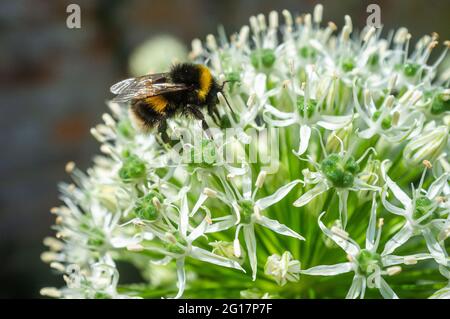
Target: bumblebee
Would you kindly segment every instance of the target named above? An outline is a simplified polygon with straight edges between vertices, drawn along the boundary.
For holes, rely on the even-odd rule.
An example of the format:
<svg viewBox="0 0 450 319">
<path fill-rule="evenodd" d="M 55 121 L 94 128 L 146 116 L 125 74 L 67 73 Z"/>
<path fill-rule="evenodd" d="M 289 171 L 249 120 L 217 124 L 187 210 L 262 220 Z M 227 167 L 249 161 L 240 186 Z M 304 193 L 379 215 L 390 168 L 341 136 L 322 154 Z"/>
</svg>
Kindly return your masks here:
<svg viewBox="0 0 450 319">
<path fill-rule="evenodd" d="M 217 94 L 223 91 L 224 83 L 219 85 L 207 67 L 200 64 L 180 63 L 172 66 L 170 72 L 145 75 L 140 77 L 126 79 L 111 86 L 110 91 L 117 96 L 112 101 L 121 102 L 130 102 L 130 115 L 139 128 L 147 132 L 156 127 L 164 142 L 168 143 L 167 126 L 167 120 L 177 115 L 192 116 L 201 121 L 203 130 L 208 133 L 209 127 L 201 110 L 205 108 L 216 124 L 220 123 L 220 115 L 217 109 L 218 100 Z"/>
</svg>

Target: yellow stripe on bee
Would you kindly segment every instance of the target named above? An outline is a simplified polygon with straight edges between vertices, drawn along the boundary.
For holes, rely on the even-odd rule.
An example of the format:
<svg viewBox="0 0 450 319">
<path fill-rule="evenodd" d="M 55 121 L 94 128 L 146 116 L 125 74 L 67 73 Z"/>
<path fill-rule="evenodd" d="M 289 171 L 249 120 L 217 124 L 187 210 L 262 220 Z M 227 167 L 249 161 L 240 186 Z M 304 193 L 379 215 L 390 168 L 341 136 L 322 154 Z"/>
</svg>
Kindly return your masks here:
<svg viewBox="0 0 450 319">
<path fill-rule="evenodd" d="M 199 73 L 200 71 L 199 80 L 200 88 L 198 92 L 198 97 L 201 101 L 205 100 L 210 90 L 213 80 L 210 70 L 205 66 L 203 65 L 198 65 Z"/>
<path fill-rule="evenodd" d="M 157 95 L 159 96 L 154 96 L 146 98 L 145 101 L 145 102 L 151 106 L 154 111 L 161 113 L 163 113 L 165 108 L 167 107 L 168 103 L 167 99 L 163 96 L 161 95 Z"/>
</svg>

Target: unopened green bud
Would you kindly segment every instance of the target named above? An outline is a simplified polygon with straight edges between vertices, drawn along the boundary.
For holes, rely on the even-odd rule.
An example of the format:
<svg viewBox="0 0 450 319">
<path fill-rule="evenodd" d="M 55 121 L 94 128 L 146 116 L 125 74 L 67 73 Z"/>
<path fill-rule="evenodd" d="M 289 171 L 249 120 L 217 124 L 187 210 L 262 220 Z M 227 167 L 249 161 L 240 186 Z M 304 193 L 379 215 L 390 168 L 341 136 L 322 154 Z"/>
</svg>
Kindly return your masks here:
<svg viewBox="0 0 450 319">
<path fill-rule="evenodd" d="M 272 49 L 260 49 L 252 52 L 250 57 L 252 65 L 256 68 L 259 69 L 263 67 L 266 68 L 271 68 L 275 62 L 276 58 L 275 53 Z"/>
<path fill-rule="evenodd" d="M 354 181 L 354 176 L 359 170 L 359 166 L 353 157 L 349 157 L 345 163 L 343 157 L 338 154 L 334 153 L 323 160 L 321 164 L 321 170 L 328 180 L 332 182 L 333 186 L 339 188 L 347 188 L 352 186 Z"/>
<path fill-rule="evenodd" d="M 143 179 L 146 177 L 146 167 L 145 163 L 136 156 L 132 155 L 128 155 L 130 156 L 125 157 L 124 161 L 120 170 L 119 171 L 119 177 L 125 182 L 130 182 Z"/>
</svg>

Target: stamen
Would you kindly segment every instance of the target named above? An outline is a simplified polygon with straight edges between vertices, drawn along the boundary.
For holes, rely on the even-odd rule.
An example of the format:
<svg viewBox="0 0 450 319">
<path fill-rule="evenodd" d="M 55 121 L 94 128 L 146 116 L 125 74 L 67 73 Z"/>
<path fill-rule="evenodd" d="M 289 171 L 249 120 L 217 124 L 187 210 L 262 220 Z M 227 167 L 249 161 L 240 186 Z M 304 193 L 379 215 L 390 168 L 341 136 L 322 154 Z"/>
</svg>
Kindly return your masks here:
<svg viewBox="0 0 450 319">
<path fill-rule="evenodd" d="M 75 163 L 72 161 L 70 161 L 66 164 L 65 169 L 66 173 L 70 174 L 71 173 L 72 173 L 75 167 Z"/>
<path fill-rule="evenodd" d="M 61 225 L 63 222 L 63 217 L 61 216 L 57 216 L 56 220 L 55 218 L 55 222 L 57 225 Z"/>
<path fill-rule="evenodd" d="M 103 153 L 108 155 L 112 155 L 113 153 L 113 151 L 110 146 L 106 144 L 102 144 L 100 147 L 100 151 Z"/>
<path fill-rule="evenodd" d="M 239 34 L 239 36 L 237 44 L 236 44 L 238 48 L 239 48 L 243 47 L 245 43 L 246 43 L 248 39 L 249 33 L 250 30 L 248 26 L 243 26 L 240 31 Z"/>
<path fill-rule="evenodd" d="M 328 28 L 333 32 L 337 30 L 337 27 L 335 23 L 331 21 L 329 22 L 328 23 Z"/>
<path fill-rule="evenodd" d="M 210 34 L 208 34 L 206 38 L 206 44 L 208 48 L 209 49 L 214 51 L 217 50 L 217 43 L 214 35 Z"/>
<path fill-rule="evenodd" d="M 109 109 L 116 115 L 119 116 L 122 114 L 122 110 L 119 104 L 115 102 L 109 101 L 108 104 Z"/>
<path fill-rule="evenodd" d="M 129 244 L 131 245 L 127 245 L 126 247 L 128 251 L 137 252 L 143 251 L 144 249 L 144 247 L 140 244 Z"/>
<path fill-rule="evenodd" d="M 45 263 L 50 263 L 57 260 L 58 258 L 58 254 L 54 252 L 48 251 L 44 252 L 40 255 L 41 260 Z"/>
<path fill-rule="evenodd" d="M 261 31 L 265 31 L 267 28 L 266 19 L 264 14 L 258 14 L 257 18 L 259 23 L 259 26 Z"/>
<path fill-rule="evenodd" d="M 311 28 L 312 26 L 312 20 L 311 13 L 310 15 L 309 13 L 305 15 L 304 18 L 304 23 L 306 28 Z"/>
<path fill-rule="evenodd" d="M 371 27 L 366 33 L 364 36 L 363 41 L 367 43 L 372 37 L 375 33 L 376 30 L 375 27 Z"/>
<path fill-rule="evenodd" d="M 332 226 L 331 228 L 331 232 L 340 237 L 347 240 L 348 238 L 349 240 L 349 235 L 346 231 L 341 228 L 336 226 Z"/>
<path fill-rule="evenodd" d="M 411 90 L 407 90 L 409 91 L 406 91 L 400 99 L 399 102 L 401 103 L 405 103 L 410 99 L 413 94 L 413 91 Z"/>
<path fill-rule="evenodd" d="M 202 54 L 203 50 L 202 43 L 200 39 L 196 38 L 191 43 L 192 50 L 190 54 L 190 56 L 193 60 L 194 59 L 198 57 Z"/>
<path fill-rule="evenodd" d="M 322 22 L 323 10 L 323 5 L 319 4 L 317 4 L 314 9 L 313 16 L 314 14 L 314 21 L 316 24 L 320 24 L 321 20 Z"/>
<path fill-rule="evenodd" d="M 50 250 L 55 251 L 60 251 L 64 248 L 64 244 L 60 241 L 52 237 L 47 237 L 43 240 L 43 244 L 48 247 L 49 247 Z"/>
<path fill-rule="evenodd" d="M 432 32 L 431 37 L 433 41 L 437 41 L 439 38 L 439 34 L 436 32 Z"/>
<path fill-rule="evenodd" d="M 68 192 L 72 193 L 76 190 L 76 186 L 73 184 L 69 184 L 67 187 Z"/>
<path fill-rule="evenodd" d="M 447 198 L 443 196 L 438 196 L 434 199 L 440 204 L 445 203 L 447 202 Z"/>
<path fill-rule="evenodd" d="M 132 223 L 134 223 L 132 224 L 138 227 L 142 227 L 145 226 L 145 223 L 141 220 L 139 218 L 135 218 L 137 219 L 134 219 Z"/>
<path fill-rule="evenodd" d="M 162 206 L 162 205 L 159 199 L 156 196 L 152 198 L 152 202 L 156 209 L 160 210 Z"/>
<path fill-rule="evenodd" d="M 218 193 L 214 190 L 206 187 L 205 189 L 204 187 L 203 193 L 207 196 L 211 198 L 216 198 Z"/>
<path fill-rule="evenodd" d="M 248 99 L 246 104 L 247 104 L 248 107 L 250 107 L 254 105 L 255 99 L 256 98 L 255 94 L 251 94 Z"/>
<path fill-rule="evenodd" d="M 397 126 L 399 122 L 400 117 L 400 113 L 397 111 L 396 110 L 393 114 L 392 120 L 392 124 L 393 126 Z"/>
<path fill-rule="evenodd" d="M 377 227 L 379 228 L 383 228 L 382 227 L 384 224 L 384 218 L 379 218 L 378 221 Z"/>
<path fill-rule="evenodd" d="M 114 127 L 116 123 L 110 114 L 106 113 L 105 112 L 102 116 L 103 121 L 104 121 L 107 126 Z"/>
<path fill-rule="evenodd" d="M 344 26 L 342 30 L 341 41 L 343 42 L 347 42 L 349 40 L 351 32 L 350 27 L 346 26 Z"/>
<path fill-rule="evenodd" d="M 386 269 L 387 271 L 388 276 L 393 276 L 399 274 L 402 270 L 403 269 L 399 266 L 394 266 L 390 267 Z"/>
<path fill-rule="evenodd" d="M 55 298 L 59 298 L 63 295 L 62 294 L 57 288 L 51 287 L 45 287 L 40 290 L 40 295 Z"/>
<path fill-rule="evenodd" d="M 348 30 L 350 34 L 353 30 L 353 26 L 351 17 L 349 15 L 345 15 L 344 20 L 345 18 L 345 26 L 348 27 Z"/>
<path fill-rule="evenodd" d="M 282 83 L 282 85 L 283 89 L 287 89 L 289 86 L 291 82 L 290 80 L 284 80 Z"/>
<path fill-rule="evenodd" d="M 397 82 L 397 78 L 398 78 L 397 74 L 394 74 L 389 80 L 388 87 L 388 91 L 391 92 L 392 92 L 392 91 L 395 87 Z"/>
<path fill-rule="evenodd" d="M 398 30 L 394 37 L 394 43 L 397 44 L 404 44 L 406 40 L 408 32 L 408 29 L 407 29 L 403 27 L 399 29 Z"/>
<path fill-rule="evenodd" d="M 364 101 L 365 105 L 370 105 L 371 103 L 371 95 L 369 90 L 367 89 L 365 90 L 364 91 Z"/>
<path fill-rule="evenodd" d="M 410 102 L 413 106 L 414 105 L 422 98 L 423 94 L 421 91 L 415 91 L 413 95 L 410 100 Z"/>
<path fill-rule="evenodd" d="M 443 241 L 446 240 L 449 236 L 450 238 L 450 225 L 449 227 L 442 229 L 443 230 L 439 233 L 438 238 L 439 241 Z"/>
<path fill-rule="evenodd" d="M 261 220 L 261 211 L 259 207 L 258 206 L 254 206 L 253 208 L 254 214 L 256 218 L 256 219 Z"/>
<path fill-rule="evenodd" d="M 406 265 L 412 265 L 417 264 L 417 259 L 413 256 L 405 256 L 404 258 L 404 262 L 402 262 Z"/>
<path fill-rule="evenodd" d="M 250 26 L 254 34 L 258 34 L 260 30 L 259 29 L 257 18 L 255 16 L 251 16 L 249 20 L 250 24 Z"/>
<path fill-rule="evenodd" d="M 172 243 L 175 244 L 177 243 L 177 239 L 175 237 L 172 233 L 167 232 L 165 235 L 166 239 Z"/>
<path fill-rule="evenodd" d="M 389 95 L 386 99 L 385 104 L 387 108 L 392 108 L 393 105 L 395 101 L 395 97 L 393 95 Z"/>
<path fill-rule="evenodd" d="M 263 185 L 266 177 L 267 176 L 267 172 L 263 170 L 262 170 L 258 175 L 257 179 L 255 183 L 255 186 L 258 188 L 262 188 Z"/>
<path fill-rule="evenodd" d="M 51 262 L 50 265 L 50 267 L 56 270 L 61 272 L 65 272 L 65 266 L 62 264 L 58 262 Z"/>
<path fill-rule="evenodd" d="M 428 169 L 431 169 L 432 167 L 432 166 L 431 162 L 427 160 L 423 160 L 422 164 Z"/>
<path fill-rule="evenodd" d="M 282 14 L 285 20 L 285 24 L 288 26 L 292 26 L 293 22 L 292 16 L 290 12 L 288 10 L 284 10 L 283 9 Z"/>
<path fill-rule="evenodd" d="M 91 135 L 100 142 L 103 143 L 105 139 L 104 138 L 98 131 L 96 128 L 91 128 L 90 131 Z"/>
<path fill-rule="evenodd" d="M 239 258 L 240 256 L 241 258 L 241 252 L 240 243 L 238 239 L 237 238 L 233 241 L 233 245 L 234 255 Z"/>
<path fill-rule="evenodd" d="M 430 52 L 438 45 L 438 41 L 432 41 L 428 46 L 428 51 Z"/>
<path fill-rule="evenodd" d="M 269 14 L 269 27 L 272 29 L 277 29 L 279 24 L 278 17 L 278 12 L 276 11 L 271 11 Z"/>
</svg>

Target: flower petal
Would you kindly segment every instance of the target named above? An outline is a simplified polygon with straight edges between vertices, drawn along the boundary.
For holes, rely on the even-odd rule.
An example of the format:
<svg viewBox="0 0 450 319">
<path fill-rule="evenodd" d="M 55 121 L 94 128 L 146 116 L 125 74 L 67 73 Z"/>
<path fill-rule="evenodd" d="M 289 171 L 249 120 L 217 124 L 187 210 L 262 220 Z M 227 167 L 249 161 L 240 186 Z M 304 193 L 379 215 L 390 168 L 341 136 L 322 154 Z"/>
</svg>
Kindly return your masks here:
<svg viewBox="0 0 450 319">
<path fill-rule="evenodd" d="M 213 264 L 225 267 L 238 269 L 239 270 L 245 271 L 237 262 L 227 258 L 217 255 L 206 250 L 195 246 L 192 246 L 190 256 L 199 260 Z"/>
<path fill-rule="evenodd" d="M 179 258 L 176 263 L 177 271 L 177 277 L 178 281 L 177 282 L 178 292 L 174 299 L 178 299 L 183 295 L 186 283 L 186 279 L 185 270 L 184 266 L 185 260 L 184 258 Z"/>
<path fill-rule="evenodd" d="M 307 125 L 301 125 L 300 128 L 300 134 L 299 132 L 300 139 L 300 143 L 299 147 L 298 152 L 294 153 L 298 156 L 302 155 L 307 149 L 309 144 L 309 142 L 311 135 L 311 128 Z"/>
<path fill-rule="evenodd" d="M 266 111 L 266 112 L 270 113 L 275 116 L 281 119 L 291 119 L 294 117 L 292 113 L 283 112 L 281 111 L 269 104 L 265 104 L 264 107 Z"/>
<path fill-rule="evenodd" d="M 446 265 L 448 264 L 447 257 L 448 257 L 446 252 L 444 248 L 440 245 L 434 237 L 430 229 L 429 228 L 425 228 L 421 231 L 425 239 L 428 249 L 433 257 L 439 264 Z"/>
<path fill-rule="evenodd" d="M 387 193 L 384 189 L 381 194 L 381 199 L 384 207 L 390 212 L 394 214 L 402 216 L 406 216 L 407 215 L 407 211 L 396 206 L 387 201 Z"/>
<path fill-rule="evenodd" d="M 192 242 L 205 233 L 208 226 L 206 219 L 203 219 L 201 223 L 191 231 L 187 238 L 189 242 Z"/>
<path fill-rule="evenodd" d="M 300 235 L 296 232 L 285 225 L 280 223 L 276 220 L 270 219 L 264 216 L 260 216 L 262 217 L 258 220 L 256 220 L 257 223 L 270 229 L 273 231 L 282 235 L 288 236 L 296 238 L 300 240 L 305 240 L 305 238 Z"/>
<path fill-rule="evenodd" d="M 259 207 L 262 211 L 263 210 L 272 205 L 278 202 L 284 198 L 296 185 L 302 182 L 301 180 L 295 180 L 281 187 L 274 193 L 273 194 L 266 197 L 260 199 L 255 202 L 255 205 Z"/>
<path fill-rule="evenodd" d="M 413 260 L 417 261 L 429 259 L 433 258 L 430 254 L 426 253 L 418 253 L 420 254 L 416 254 L 404 256 L 391 255 L 385 256 L 382 257 L 383 267 L 388 267 L 401 264 L 408 264 L 407 261 L 409 260 Z"/>
<path fill-rule="evenodd" d="M 390 179 L 388 175 L 387 176 L 386 167 L 387 161 L 384 161 L 381 165 L 381 170 L 384 181 L 385 180 L 386 184 L 390 190 L 391 190 L 394 195 L 403 205 L 406 211 L 410 211 L 412 206 L 412 202 L 408 195 L 394 182 Z"/>
<path fill-rule="evenodd" d="M 322 216 L 326 213 L 324 212 L 322 213 L 321 213 L 318 219 L 319 226 L 326 236 L 333 240 L 336 244 L 340 246 L 346 253 L 352 256 L 356 256 L 359 252 L 360 251 L 360 247 L 349 239 L 344 239 L 343 237 L 339 236 L 328 229 L 321 221 Z"/>
<path fill-rule="evenodd" d="M 194 207 L 190 213 L 190 217 L 194 216 L 200 207 L 201 207 L 208 197 L 207 195 L 202 192 L 201 193 Z"/>
<path fill-rule="evenodd" d="M 207 226 L 205 233 L 212 233 L 222 231 L 230 228 L 234 226 L 235 224 L 235 218 L 232 216 L 227 216 L 227 217 L 220 221 Z"/>
<path fill-rule="evenodd" d="M 189 215 L 189 211 L 187 195 L 186 192 L 182 197 L 181 201 L 180 214 L 180 220 L 179 229 L 180 233 L 184 236 L 186 236 L 187 232 Z"/>
<path fill-rule="evenodd" d="M 369 223 L 366 233 L 366 241 L 365 246 L 368 250 L 372 251 L 372 248 L 374 248 L 376 231 L 376 207 L 377 209 L 375 197 L 374 195 L 372 201 L 372 205 Z"/>
<path fill-rule="evenodd" d="M 322 120 L 318 121 L 317 124 L 318 125 L 328 130 L 335 130 L 340 129 L 344 127 L 349 124 L 352 119 L 353 115 L 337 116 L 322 115 L 321 118 Z"/>
<path fill-rule="evenodd" d="M 343 229 L 345 229 L 347 224 L 348 217 L 347 210 L 347 204 L 349 192 L 348 190 L 340 190 L 339 192 L 338 190 L 339 206 L 339 212 L 340 220 L 342 224 Z"/>
<path fill-rule="evenodd" d="M 448 185 L 448 180 L 449 174 L 443 174 L 430 185 L 428 189 L 427 196 L 428 198 L 432 200 L 439 195 L 442 191 L 445 185 Z"/>
<path fill-rule="evenodd" d="M 312 199 L 328 190 L 329 189 L 328 185 L 324 182 L 320 182 L 313 188 L 305 193 L 293 203 L 293 206 L 297 207 L 301 207 L 309 203 Z"/>
<path fill-rule="evenodd" d="M 383 252 L 380 254 L 384 256 L 391 254 L 393 251 L 402 245 L 410 239 L 413 235 L 413 228 L 407 223 L 390 239 L 386 242 Z"/>
<path fill-rule="evenodd" d="M 437 291 L 432 295 L 428 298 L 433 299 L 450 299 L 450 287 L 445 287 Z"/>
<path fill-rule="evenodd" d="M 250 225 L 244 225 L 243 228 L 244 237 L 247 249 L 247 251 L 252 271 L 252 281 L 256 280 L 257 268 L 256 242 L 256 240 L 254 232 L 254 228 L 253 224 L 248 224 Z"/>
<path fill-rule="evenodd" d="M 379 290 L 384 299 L 399 299 L 397 295 L 395 293 L 383 278 L 380 275 L 379 281 L 380 279 L 380 286 Z"/>
<path fill-rule="evenodd" d="M 355 275 L 353 279 L 352 284 L 345 298 L 348 299 L 356 299 L 359 297 L 363 298 L 363 297 L 365 290 L 365 279 L 363 276 L 359 275 Z"/>
<path fill-rule="evenodd" d="M 169 256 L 167 256 L 161 259 L 155 260 L 153 260 L 149 261 L 153 264 L 158 265 L 167 265 L 173 258 Z"/>
<path fill-rule="evenodd" d="M 354 265 L 350 262 L 344 262 L 346 263 L 341 263 L 333 265 L 321 265 L 309 268 L 310 269 L 302 270 L 301 272 L 302 274 L 316 276 L 333 276 L 345 273 L 352 271 Z"/>
</svg>

